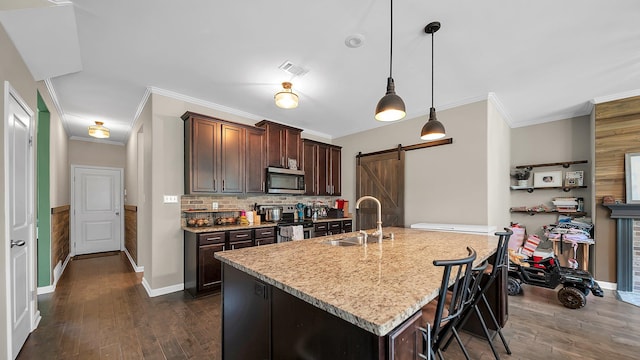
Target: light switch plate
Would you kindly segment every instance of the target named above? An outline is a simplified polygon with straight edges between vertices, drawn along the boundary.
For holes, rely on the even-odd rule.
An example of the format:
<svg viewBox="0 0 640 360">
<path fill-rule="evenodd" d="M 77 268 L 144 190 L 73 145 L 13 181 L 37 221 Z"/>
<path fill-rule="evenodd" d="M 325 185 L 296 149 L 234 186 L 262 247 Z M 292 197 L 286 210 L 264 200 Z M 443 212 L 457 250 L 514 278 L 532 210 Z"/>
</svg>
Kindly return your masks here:
<svg viewBox="0 0 640 360">
<path fill-rule="evenodd" d="M 176 195 L 164 195 L 164 203 L 177 203 L 178 201 L 178 196 Z"/>
</svg>

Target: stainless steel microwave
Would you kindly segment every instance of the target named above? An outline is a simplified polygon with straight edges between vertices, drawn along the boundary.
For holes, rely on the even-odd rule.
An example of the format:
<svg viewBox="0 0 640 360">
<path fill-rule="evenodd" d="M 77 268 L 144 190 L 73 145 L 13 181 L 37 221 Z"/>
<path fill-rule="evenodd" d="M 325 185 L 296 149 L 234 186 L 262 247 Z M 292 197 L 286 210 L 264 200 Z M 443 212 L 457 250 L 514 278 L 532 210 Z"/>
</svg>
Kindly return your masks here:
<svg viewBox="0 0 640 360">
<path fill-rule="evenodd" d="M 304 170 L 298 170 L 288 169 L 282 168 L 268 167 L 266 175 L 266 192 L 274 194 L 305 194 L 305 187 Z"/>
</svg>

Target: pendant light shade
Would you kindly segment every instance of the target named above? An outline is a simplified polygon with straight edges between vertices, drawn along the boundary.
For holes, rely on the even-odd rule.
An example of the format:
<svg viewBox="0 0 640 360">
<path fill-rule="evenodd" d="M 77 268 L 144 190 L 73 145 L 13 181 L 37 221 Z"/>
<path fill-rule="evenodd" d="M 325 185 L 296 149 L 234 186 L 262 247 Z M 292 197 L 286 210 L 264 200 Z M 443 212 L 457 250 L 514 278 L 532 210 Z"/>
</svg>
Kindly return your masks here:
<svg viewBox="0 0 640 360">
<path fill-rule="evenodd" d="M 391 0 L 390 3 L 390 48 L 389 75 L 387 82 L 387 87 L 385 96 L 381 98 L 376 107 L 375 119 L 379 121 L 395 121 L 404 118 L 406 114 L 404 101 L 395 93 L 395 86 L 392 74 L 392 67 L 393 31 L 393 1 Z"/>
<path fill-rule="evenodd" d="M 98 138 L 109 138 L 110 136 L 110 130 L 102 125 L 105 123 L 99 121 L 95 121 L 95 125 L 93 125 L 89 126 L 88 130 L 88 134 L 93 137 Z"/>
<path fill-rule="evenodd" d="M 385 96 L 381 98 L 376 107 L 376 112 L 375 119 L 381 121 L 395 121 L 404 118 L 406 114 L 405 109 L 405 105 L 403 101 L 395 92 L 395 87 L 393 78 L 389 77 L 387 80 L 387 91 Z"/>
<path fill-rule="evenodd" d="M 436 113 L 434 106 L 434 33 L 438 31 L 441 26 L 440 22 L 431 22 L 425 28 L 425 33 L 431 34 L 432 40 L 432 75 L 431 104 L 429 119 L 422 129 L 420 138 L 423 140 L 436 140 L 442 138 L 446 135 L 445 129 L 442 123 L 437 120 Z"/>
<path fill-rule="evenodd" d="M 288 109 L 292 109 L 298 107 L 298 95 L 294 93 L 291 88 L 292 84 L 289 82 L 283 82 L 282 84 L 283 90 L 275 94 L 274 99 L 277 106 L 281 108 Z"/>
</svg>

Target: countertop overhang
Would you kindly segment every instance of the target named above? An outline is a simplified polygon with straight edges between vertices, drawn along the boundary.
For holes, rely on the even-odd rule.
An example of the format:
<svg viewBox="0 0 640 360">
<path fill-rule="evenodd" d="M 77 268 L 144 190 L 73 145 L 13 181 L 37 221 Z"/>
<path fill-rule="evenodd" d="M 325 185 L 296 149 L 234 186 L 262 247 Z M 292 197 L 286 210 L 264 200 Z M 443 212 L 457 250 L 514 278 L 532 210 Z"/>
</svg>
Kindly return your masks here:
<svg viewBox="0 0 640 360">
<path fill-rule="evenodd" d="M 381 243 L 371 243 L 366 246 L 333 246 L 326 244 L 327 240 L 357 235 L 356 232 L 215 253 L 215 257 L 227 264 L 282 290 L 340 318 L 379 336 L 383 336 L 399 325 L 437 296 L 442 276 L 442 268 L 433 266 L 433 260 L 462 258 L 467 256 L 466 246 L 476 249 L 478 264 L 495 252 L 497 237 L 493 235 L 464 234 L 417 230 L 404 228 L 384 228 L 385 233 L 394 232 L 395 240 L 386 239 Z"/>
</svg>

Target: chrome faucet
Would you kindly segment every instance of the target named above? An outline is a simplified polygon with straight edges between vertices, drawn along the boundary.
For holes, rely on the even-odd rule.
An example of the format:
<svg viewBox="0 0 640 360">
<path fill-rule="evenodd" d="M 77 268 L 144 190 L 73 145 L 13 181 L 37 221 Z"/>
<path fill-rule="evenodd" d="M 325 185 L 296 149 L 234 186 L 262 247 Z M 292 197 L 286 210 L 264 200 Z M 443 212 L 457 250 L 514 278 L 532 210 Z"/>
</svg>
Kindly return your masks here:
<svg viewBox="0 0 640 360">
<path fill-rule="evenodd" d="M 371 235 L 375 236 L 379 236 L 381 241 L 383 232 L 382 229 L 381 208 L 381 204 L 379 200 L 376 198 L 372 196 L 363 196 L 357 200 L 355 207 L 355 208 L 359 210 L 360 204 L 363 200 L 372 200 L 376 202 L 377 206 L 377 227 L 376 231 Z"/>
</svg>

